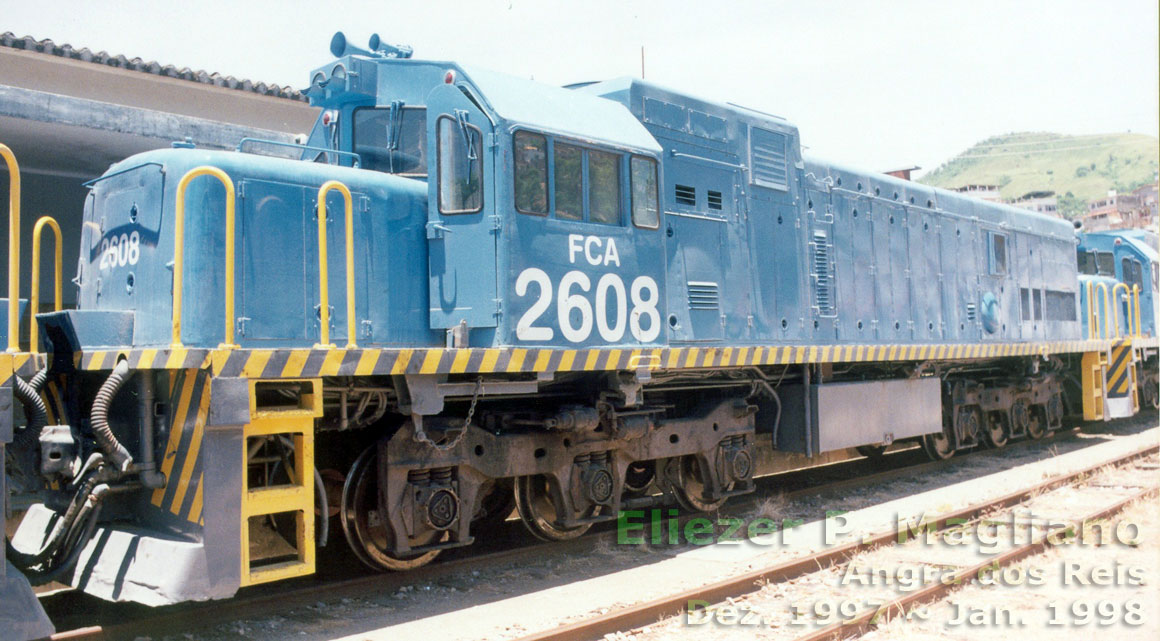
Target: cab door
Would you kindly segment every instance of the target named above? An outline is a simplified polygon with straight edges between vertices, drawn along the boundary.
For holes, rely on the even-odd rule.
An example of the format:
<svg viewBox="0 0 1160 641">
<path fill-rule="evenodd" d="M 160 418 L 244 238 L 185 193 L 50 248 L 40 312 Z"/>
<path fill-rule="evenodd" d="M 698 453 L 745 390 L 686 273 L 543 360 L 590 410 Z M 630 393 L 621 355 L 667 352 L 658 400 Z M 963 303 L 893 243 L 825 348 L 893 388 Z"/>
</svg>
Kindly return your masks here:
<svg viewBox="0 0 1160 641">
<path fill-rule="evenodd" d="M 496 327 L 498 309 L 496 267 L 497 220 L 494 207 L 494 146 L 488 143 L 495 139 L 491 122 L 456 85 L 444 84 L 435 88 L 428 96 L 429 193 L 426 232 L 429 254 L 429 326 L 434 329 L 452 328 L 465 321 L 468 328 Z"/>
</svg>

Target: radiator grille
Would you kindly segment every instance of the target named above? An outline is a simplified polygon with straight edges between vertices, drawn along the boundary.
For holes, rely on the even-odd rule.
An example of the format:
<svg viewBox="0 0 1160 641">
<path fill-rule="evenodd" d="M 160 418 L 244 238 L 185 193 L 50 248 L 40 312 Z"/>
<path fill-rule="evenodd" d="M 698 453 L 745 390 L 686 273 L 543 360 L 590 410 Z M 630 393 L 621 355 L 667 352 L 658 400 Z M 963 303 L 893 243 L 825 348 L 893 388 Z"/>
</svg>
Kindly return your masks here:
<svg viewBox="0 0 1160 641">
<path fill-rule="evenodd" d="M 715 310 L 719 309 L 719 289 L 718 284 L 714 282 L 694 281 L 687 282 L 688 294 L 689 308 L 693 310 Z"/>
<path fill-rule="evenodd" d="M 787 188 L 786 136 L 780 133 L 754 128 L 751 132 L 751 148 L 752 180 L 754 184 L 766 187 L 783 190 Z"/>
<path fill-rule="evenodd" d="M 833 316 L 835 311 L 833 273 L 831 263 L 831 253 L 830 240 L 826 231 L 820 230 L 814 230 L 812 240 L 812 245 L 814 292 L 814 303 L 820 315 L 825 316 Z"/>
</svg>

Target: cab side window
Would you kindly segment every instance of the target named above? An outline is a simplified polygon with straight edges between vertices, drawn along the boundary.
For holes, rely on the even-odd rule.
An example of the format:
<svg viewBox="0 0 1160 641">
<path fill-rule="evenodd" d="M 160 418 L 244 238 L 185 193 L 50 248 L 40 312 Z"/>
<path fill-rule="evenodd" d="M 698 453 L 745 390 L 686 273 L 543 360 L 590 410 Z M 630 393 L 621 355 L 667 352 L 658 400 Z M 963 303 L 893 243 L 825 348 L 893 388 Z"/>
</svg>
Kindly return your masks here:
<svg viewBox="0 0 1160 641">
<path fill-rule="evenodd" d="M 554 146 L 554 164 L 555 174 L 554 186 L 555 208 L 556 217 L 568 220 L 583 220 L 583 150 L 577 147 L 556 142 Z"/>
<path fill-rule="evenodd" d="M 1115 277 L 1115 268 L 1114 257 L 1111 252 L 1096 252 L 1097 273 L 1100 275 Z"/>
<path fill-rule="evenodd" d="M 655 229 L 659 227 L 658 190 L 657 169 L 655 161 L 646 157 L 632 156 L 631 161 L 632 221 L 636 226 L 644 228 Z"/>
<path fill-rule="evenodd" d="M 482 134 L 478 128 L 446 116 L 440 116 L 437 128 L 438 152 L 438 191 L 440 212 L 446 214 L 467 214 L 481 211 L 483 202 L 482 157 Z"/>
<path fill-rule="evenodd" d="M 546 216 L 560 220 L 617 226 L 624 224 L 624 212 L 631 210 L 633 223 L 638 227 L 652 229 L 659 228 L 658 168 L 654 159 L 596 147 L 588 144 L 570 142 L 552 135 L 528 131 L 516 131 L 513 135 L 513 199 L 516 210 L 524 214 Z"/>
<path fill-rule="evenodd" d="M 1137 261 L 1126 257 L 1121 260 L 1122 279 L 1129 287 L 1138 286 L 1143 290 L 1143 272 L 1141 264 Z"/>
<path fill-rule="evenodd" d="M 547 143 L 544 136 L 521 131 L 516 133 L 514 137 L 515 179 L 515 202 L 517 210 L 522 213 L 541 215 L 548 215 L 548 168 Z"/>
<path fill-rule="evenodd" d="M 1085 251 L 1081 250 L 1077 250 L 1077 258 L 1079 273 L 1086 275 L 1096 275 L 1098 271 L 1094 252 Z"/>
<path fill-rule="evenodd" d="M 427 171 L 426 144 L 426 109 L 421 107 L 403 107 L 361 107 L 354 110 L 353 128 L 354 152 L 360 155 L 362 168 L 405 176 L 424 177 Z"/>
<path fill-rule="evenodd" d="M 620 224 L 620 156 L 616 154 L 596 151 L 588 151 L 588 192 L 590 221 L 605 224 Z"/>
</svg>

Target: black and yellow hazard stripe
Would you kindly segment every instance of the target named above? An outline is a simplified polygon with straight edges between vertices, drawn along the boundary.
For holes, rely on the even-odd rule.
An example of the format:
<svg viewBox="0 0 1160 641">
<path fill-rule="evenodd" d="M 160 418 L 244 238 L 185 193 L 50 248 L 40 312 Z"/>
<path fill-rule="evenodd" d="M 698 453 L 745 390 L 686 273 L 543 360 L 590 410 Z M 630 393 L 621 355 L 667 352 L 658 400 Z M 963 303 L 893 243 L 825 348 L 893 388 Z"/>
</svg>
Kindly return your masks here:
<svg viewBox="0 0 1160 641">
<path fill-rule="evenodd" d="M 8 354 L 11 358 L 12 368 L 13 373 L 20 376 L 26 380 L 32 376 L 44 366 L 45 362 L 44 356 L 25 352 Z"/>
<path fill-rule="evenodd" d="M 180 350 L 146 349 L 98 351 L 77 354 L 78 366 L 88 370 L 111 369 L 120 356 L 126 356 L 132 368 L 179 369 L 210 367 L 215 376 L 274 379 L 403 374 L 465 374 L 515 372 L 552 372 L 663 369 L 722 368 L 761 365 L 893 361 L 975 359 L 1108 350 L 1113 340 L 1023 343 L 961 344 L 752 346 L 706 347 L 560 349 L 556 348 L 374 349 L 184 349 Z"/>
<path fill-rule="evenodd" d="M 180 518 L 184 516 L 189 522 L 199 523 L 202 519 L 202 458 L 200 454 L 210 399 L 210 378 L 204 370 L 189 369 L 178 371 L 173 378 L 173 385 L 169 401 L 167 417 L 171 429 L 159 470 L 167 479 L 166 487 L 153 490 L 151 504 Z"/>
<path fill-rule="evenodd" d="M 194 348 L 146 348 L 142 349 L 96 350 L 74 353 L 74 364 L 80 370 L 111 370 L 122 356 L 126 359 L 131 369 L 198 369 L 207 366 L 211 350 Z"/>
<path fill-rule="evenodd" d="M 11 380 L 14 374 L 14 365 L 11 355 L 0 353 L 0 387 L 6 387 L 11 384 Z"/>
<path fill-rule="evenodd" d="M 1132 357 L 1133 347 L 1129 341 L 1113 346 L 1110 351 L 1109 365 L 1107 371 L 1107 397 L 1112 398 L 1123 398 L 1129 395 L 1131 382 L 1130 369 L 1135 361 Z"/>
</svg>

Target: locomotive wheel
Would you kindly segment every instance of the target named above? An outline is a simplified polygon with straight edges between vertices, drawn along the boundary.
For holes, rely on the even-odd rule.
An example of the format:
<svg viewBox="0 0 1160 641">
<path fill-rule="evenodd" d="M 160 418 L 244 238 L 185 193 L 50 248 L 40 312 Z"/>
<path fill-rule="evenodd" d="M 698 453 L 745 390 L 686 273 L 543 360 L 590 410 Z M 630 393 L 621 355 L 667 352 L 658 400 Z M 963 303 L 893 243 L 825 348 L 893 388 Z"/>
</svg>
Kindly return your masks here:
<svg viewBox="0 0 1160 641">
<path fill-rule="evenodd" d="M 1143 406 L 1155 409 L 1160 408 L 1160 391 L 1154 381 L 1146 381 L 1143 387 Z"/>
<path fill-rule="evenodd" d="M 480 508 L 474 516 L 472 521 L 473 527 L 487 528 L 496 526 L 505 522 L 515 508 L 514 481 L 509 478 L 504 479 L 497 479 L 492 482 L 491 487 L 484 496 L 480 503 Z"/>
<path fill-rule="evenodd" d="M 675 497 L 681 506 L 691 511 L 710 512 L 718 509 L 726 502 L 727 496 L 710 501 L 704 497 L 705 487 L 701 472 L 701 467 L 694 455 L 688 455 L 681 458 L 673 464 L 677 465 L 676 472 L 676 482 L 673 487 Z"/>
<path fill-rule="evenodd" d="M 933 434 L 929 434 L 922 437 L 922 446 L 927 455 L 933 460 L 943 460 L 948 459 L 953 456 L 955 452 L 955 448 L 949 436 L 943 430 Z"/>
<path fill-rule="evenodd" d="M 1042 439 L 1047 433 L 1047 427 L 1039 412 L 1032 412 L 1027 428 L 1027 433 L 1030 438 L 1034 440 Z"/>
<path fill-rule="evenodd" d="M 342 495 L 341 521 L 347 541 L 357 558 L 370 568 L 377 570 L 403 571 L 418 568 L 430 562 L 439 554 L 439 549 L 404 557 L 396 557 L 389 552 L 394 541 L 391 529 L 387 526 L 378 506 L 377 445 L 372 444 L 356 460 L 347 476 Z M 445 533 L 434 531 L 420 545 L 427 545 L 439 539 Z"/>
<path fill-rule="evenodd" d="M 624 496 L 629 497 L 640 497 L 648 494 L 656 475 L 656 461 L 636 461 L 629 465 L 626 472 L 624 484 Z"/>
<path fill-rule="evenodd" d="M 987 426 L 983 431 L 983 440 L 988 447 L 997 449 L 1005 446 L 1009 440 L 1009 434 L 1004 422 L 990 418 L 986 419 Z"/>
<path fill-rule="evenodd" d="M 553 502 L 547 478 L 543 475 L 517 477 L 515 481 L 515 504 L 522 521 L 529 531 L 537 538 L 547 541 L 563 541 L 576 538 L 587 532 L 591 525 L 587 523 L 571 527 L 564 527 L 557 524 L 559 514 L 557 506 Z M 599 506 L 593 506 L 581 516 L 590 517 L 599 513 Z"/>
</svg>

